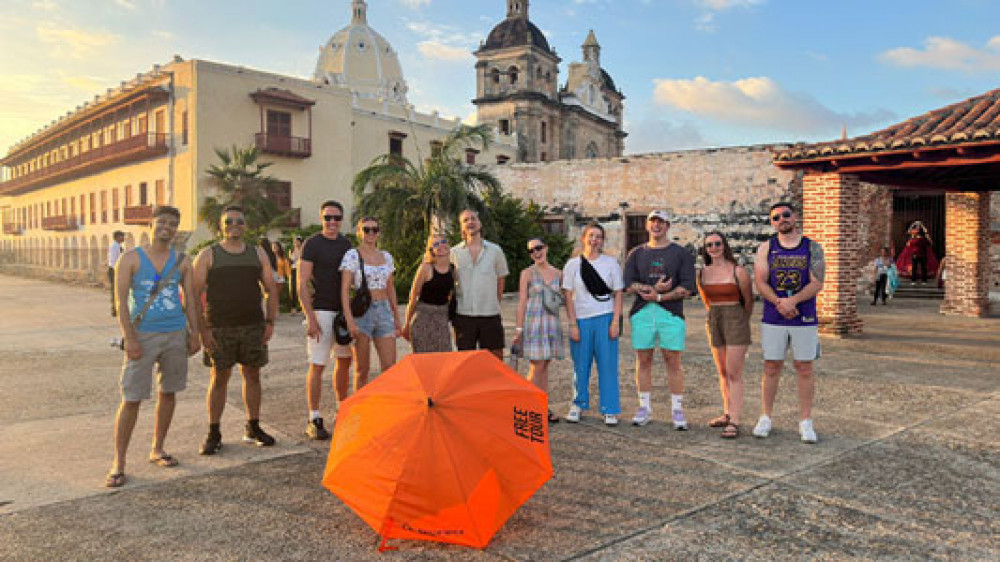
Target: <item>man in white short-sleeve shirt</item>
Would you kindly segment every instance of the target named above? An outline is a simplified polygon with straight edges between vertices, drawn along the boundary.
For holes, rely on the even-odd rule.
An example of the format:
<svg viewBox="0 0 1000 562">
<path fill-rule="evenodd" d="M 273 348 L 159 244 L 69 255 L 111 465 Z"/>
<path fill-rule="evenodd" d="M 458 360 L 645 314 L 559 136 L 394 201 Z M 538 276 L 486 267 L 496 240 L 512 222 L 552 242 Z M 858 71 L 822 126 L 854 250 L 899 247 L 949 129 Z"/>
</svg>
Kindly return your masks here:
<svg viewBox="0 0 1000 562">
<path fill-rule="evenodd" d="M 459 218 L 464 241 L 451 249 L 451 262 L 455 266 L 457 305 L 456 316 L 453 322 L 457 350 L 488 349 L 502 360 L 505 345 L 503 327 L 500 312 L 500 303 L 503 293 L 504 279 L 509 273 L 506 259 L 502 249 L 498 245 L 482 239 L 481 224 L 477 211 L 467 209 L 460 214 Z"/>
</svg>

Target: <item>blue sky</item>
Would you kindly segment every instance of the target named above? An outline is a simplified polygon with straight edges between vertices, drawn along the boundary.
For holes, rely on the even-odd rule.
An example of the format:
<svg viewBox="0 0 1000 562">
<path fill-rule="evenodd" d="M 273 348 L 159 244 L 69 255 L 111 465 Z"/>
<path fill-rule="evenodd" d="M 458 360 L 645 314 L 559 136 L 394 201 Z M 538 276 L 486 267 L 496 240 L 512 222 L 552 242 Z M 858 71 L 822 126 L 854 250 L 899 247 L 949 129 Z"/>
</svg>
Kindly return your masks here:
<svg viewBox="0 0 1000 562">
<path fill-rule="evenodd" d="M 1000 2 L 989 0 L 840 0 L 831 3 L 808 0 L 531 0 L 529 15 L 563 59 L 560 81 L 565 81 L 567 63 L 581 59 L 580 45 L 591 28 L 602 46 L 602 64 L 626 95 L 627 153 L 650 152 L 703 147 L 839 138 L 843 125 L 854 136 L 1000 86 Z M 311 76 L 319 46 L 349 21 L 351 0 L 0 0 L 0 152 L 85 100 L 177 54 L 305 77 Z M 472 50 L 506 14 L 506 0 L 369 0 L 369 23 L 399 51 L 412 102 L 419 108 L 465 118 L 473 114 L 474 76 Z"/>
</svg>

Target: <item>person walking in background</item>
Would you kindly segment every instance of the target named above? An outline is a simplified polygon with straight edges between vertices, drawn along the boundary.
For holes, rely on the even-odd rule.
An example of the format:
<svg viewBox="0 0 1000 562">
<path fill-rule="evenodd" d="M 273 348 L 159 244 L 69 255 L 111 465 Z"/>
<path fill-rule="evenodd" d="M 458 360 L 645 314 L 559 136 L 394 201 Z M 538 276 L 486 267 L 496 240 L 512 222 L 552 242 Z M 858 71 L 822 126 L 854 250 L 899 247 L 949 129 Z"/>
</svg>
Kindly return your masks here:
<svg viewBox="0 0 1000 562">
<path fill-rule="evenodd" d="M 707 310 L 706 327 L 714 361 L 719 375 L 720 389 L 724 405 L 723 415 L 708 422 L 710 427 L 723 427 L 722 438 L 735 438 L 739 436 L 744 392 L 743 371 L 747 351 L 751 341 L 749 321 L 753 308 L 753 294 L 751 277 L 745 269 L 737 264 L 727 239 L 721 232 L 715 231 L 705 236 L 701 254 L 705 265 L 698 276 L 698 289 Z"/>
<path fill-rule="evenodd" d="M 439 352 L 449 352 L 453 350 L 449 323 L 449 308 L 453 299 L 455 286 L 454 267 L 450 262 L 450 245 L 446 237 L 432 234 L 428 239 L 424 261 L 413 278 L 405 320 L 401 335 L 410 342 L 414 353 Z"/>
<path fill-rule="evenodd" d="M 451 261 L 454 265 L 457 284 L 457 313 L 453 321 L 456 349 L 461 350 L 488 349 L 502 361 L 505 342 L 500 308 L 505 278 L 509 272 L 505 255 L 500 246 L 483 239 L 481 230 L 482 226 L 477 212 L 466 208 L 459 216 L 463 241 L 451 250 Z"/>
<path fill-rule="evenodd" d="M 589 410 L 589 383 L 591 366 L 596 360 L 600 397 L 600 410 L 604 417 L 604 424 L 616 426 L 621 409 L 618 370 L 620 323 L 622 311 L 622 270 L 616 259 L 602 253 L 606 231 L 598 223 L 592 222 L 584 228 L 581 237 L 583 251 L 580 255 L 569 260 L 563 270 L 562 287 L 565 292 L 570 342 L 570 350 L 574 365 L 574 398 L 565 419 L 572 423 L 579 422 L 583 410 Z"/>
<path fill-rule="evenodd" d="M 380 361 L 380 373 L 393 366 L 396 360 L 396 348 L 395 339 L 401 335 L 398 311 L 398 306 L 394 280 L 395 265 L 390 253 L 378 249 L 377 244 L 380 232 L 379 222 L 373 217 L 363 217 L 357 225 L 358 247 L 346 252 L 340 266 L 341 274 L 341 302 L 349 332 L 354 340 L 355 378 L 355 391 L 367 384 L 370 368 L 370 352 L 372 342 Z M 350 305 L 350 288 L 361 289 L 365 284 L 371 296 L 370 307 L 359 317 L 355 318 Z"/>
<path fill-rule="evenodd" d="M 292 272 L 289 259 L 283 247 L 279 241 L 272 242 L 272 248 L 275 259 L 276 266 L 274 278 L 276 289 L 277 301 L 280 307 L 281 302 L 286 298 L 285 285 L 292 279 Z"/>
<path fill-rule="evenodd" d="M 889 271 L 893 263 L 888 246 L 882 247 L 880 255 L 874 260 L 874 291 L 872 305 L 876 305 L 880 297 L 883 305 L 887 305 L 887 301 L 888 295 L 887 290 L 889 275 Z"/>
<path fill-rule="evenodd" d="M 336 343 L 334 337 L 334 320 L 341 310 L 341 278 L 340 267 L 344 254 L 351 248 L 351 244 L 339 231 L 344 215 L 343 206 L 337 201 L 330 200 L 321 203 L 319 213 L 323 229 L 304 242 L 299 262 L 298 293 L 307 328 L 307 352 L 309 359 L 307 378 L 307 403 L 309 411 L 309 420 L 306 427 L 306 435 L 313 440 L 323 440 L 331 438 L 329 432 L 325 429 L 320 409 L 322 386 L 322 375 L 332 353 L 335 357 L 334 389 L 340 402 L 348 397 L 348 387 L 352 353 L 349 346 Z"/>
<path fill-rule="evenodd" d="M 226 403 L 227 389 L 233 366 L 239 363 L 243 384 L 243 398 L 247 419 L 243 441 L 260 446 L 272 446 L 276 441 L 259 426 L 262 391 L 259 371 L 268 363 L 268 343 L 271 339 L 278 310 L 279 294 L 274 284 L 272 270 L 263 248 L 247 244 L 243 238 L 247 225 L 242 207 L 232 205 L 224 208 L 220 220 L 222 240 L 200 251 L 194 263 L 194 285 L 196 301 L 200 303 L 204 294 L 205 309 L 200 332 L 202 344 L 211 363 L 211 379 L 206 395 L 209 429 L 199 452 L 203 455 L 214 455 L 222 448 L 221 417 Z M 262 286 L 266 297 L 264 314 L 261 307 Z"/>
<path fill-rule="evenodd" d="M 542 238 L 533 238 L 528 241 L 529 254 L 534 263 L 520 273 L 519 296 L 513 345 L 520 345 L 524 356 L 530 363 L 527 379 L 548 394 L 548 368 L 551 360 L 565 358 L 565 346 L 558 306 L 553 310 L 550 308 L 554 302 L 562 303 L 561 290 L 561 271 L 550 264 L 547 259 L 548 247 Z M 550 409 L 548 413 L 549 423 L 557 423 L 559 418 Z M 557 299 L 552 299 L 551 295 L 557 295 Z"/>
<path fill-rule="evenodd" d="M 769 436 L 772 426 L 771 417 L 786 354 L 791 346 L 796 371 L 800 414 L 799 431 L 801 440 L 806 443 L 817 443 L 817 437 L 811 417 L 811 409 L 814 393 L 813 363 L 820 355 L 816 295 L 822 290 L 825 274 L 825 257 L 821 246 L 800 233 L 797 223 L 798 217 L 789 203 L 778 202 L 769 211 L 770 221 L 777 233 L 759 246 L 754 265 L 755 283 L 764 302 L 761 330 L 761 343 L 765 365 L 762 383 L 762 401 L 763 411 L 753 431 L 753 436 L 763 438 Z"/>
<path fill-rule="evenodd" d="M 108 280 L 110 293 L 111 303 L 110 313 L 112 317 L 117 316 L 115 278 L 115 269 L 118 262 L 124 251 L 124 245 L 125 233 L 121 231 L 115 230 L 112 236 L 112 241 L 109 246 L 107 259 L 108 267 Z"/>
<path fill-rule="evenodd" d="M 685 349 L 686 327 L 683 312 L 683 300 L 696 291 L 693 255 L 668 239 L 670 225 L 668 213 L 659 209 L 649 213 L 645 224 L 649 239 L 647 243 L 636 247 L 628 255 L 624 269 L 624 281 L 627 291 L 636 295 L 629 314 L 632 327 L 632 344 L 636 352 L 636 382 L 639 398 L 639 406 L 632 421 L 633 425 L 642 426 L 651 420 L 652 365 L 656 348 L 660 349 L 666 365 L 668 386 L 671 397 L 671 420 L 675 430 L 688 430 L 688 424 L 683 411 L 684 376 L 680 353 Z"/>
<path fill-rule="evenodd" d="M 301 256 L 303 240 L 301 236 L 296 235 L 292 241 L 292 249 L 289 255 L 290 267 L 291 272 L 290 276 L 290 280 L 288 284 L 289 290 L 289 295 L 293 311 L 300 310 L 299 306 L 298 291 L 298 272 L 299 260 Z"/>
<path fill-rule="evenodd" d="M 118 309 L 124 312 L 117 317 L 122 333 L 125 358 L 120 381 L 122 396 L 115 423 L 115 452 L 112 467 L 105 480 L 105 486 L 111 488 L 122 487 L 126 482 L 126 455 L 142 401 L 151 397 L 154 366 L 159 365 L 158 390 L 154 426 L 154 436 L 148 461 L 162 467 L 172 467 L 178 465 L 178 460 L 163 449 L 176 404 L 176 393 L 186 389 L 188 358 L 200 349 L 198 334 L 199 325 L 195 302 L 190 261 L 183 253 L 173 249 L 172 244 L 180 222 L 180 212 L 174 207 L 158 206 L 153 209 L 150 246 L 137 248 L 124 254 L 118 262 L 115 278 Z"/>
</svg>

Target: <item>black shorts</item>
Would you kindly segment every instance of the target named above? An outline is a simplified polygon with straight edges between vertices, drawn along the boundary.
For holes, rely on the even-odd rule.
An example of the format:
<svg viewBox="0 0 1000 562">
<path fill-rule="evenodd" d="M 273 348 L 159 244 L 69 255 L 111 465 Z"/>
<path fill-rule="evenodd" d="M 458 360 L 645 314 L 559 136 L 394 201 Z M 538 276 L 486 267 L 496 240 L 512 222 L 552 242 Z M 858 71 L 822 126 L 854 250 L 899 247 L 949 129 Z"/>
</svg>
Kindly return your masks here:
<svg viewBox="0 0 1000 562">
<path fill-rule="evenodd" d="M 500 315 L 486 317 L 457 315 L 452 323 L 454 328 L 456 348 L 460 351 L 480 349 L 501 350 L 505 347 L 503 324 Z"/>
</svg>

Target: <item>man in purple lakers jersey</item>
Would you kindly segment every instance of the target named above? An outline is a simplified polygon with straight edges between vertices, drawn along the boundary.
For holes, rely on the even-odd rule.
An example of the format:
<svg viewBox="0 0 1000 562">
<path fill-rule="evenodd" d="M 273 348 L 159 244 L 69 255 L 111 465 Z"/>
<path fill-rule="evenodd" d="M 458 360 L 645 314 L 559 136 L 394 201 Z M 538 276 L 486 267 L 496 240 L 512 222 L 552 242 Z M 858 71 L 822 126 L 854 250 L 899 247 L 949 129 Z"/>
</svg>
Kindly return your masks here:
<svg viewBox="0 0 1000 562">
<path fill-rule="evenodd" d="M 813 361 L 819 357 L 820 350 L 816 299 L 816 295 L 822 290 L 825 273 L 825 261 L 822 246 L 802 235 L 798 228 L 796 213 L 789 203 L 776 203 L 769 211 L 770 222 L 778 233 L 761 244 L 756 254 L 754 269 L 756 286 L 764 302 L 761 331 L 761 342 L 765 364 L 762 385 L 763 413 L 752 433 L 757 437 L 767 437 L 771 430 L 771 415 L 787 350 L 791 347 L 797 379 L 800 413 L 799 431 L 802 442 L 814 443 L 818 440 L 811 419 L 811 408 L 814 392 Z"/>
</svg>

